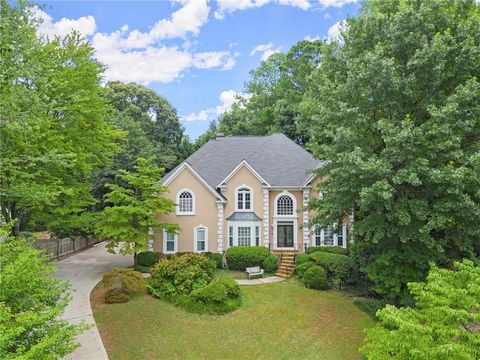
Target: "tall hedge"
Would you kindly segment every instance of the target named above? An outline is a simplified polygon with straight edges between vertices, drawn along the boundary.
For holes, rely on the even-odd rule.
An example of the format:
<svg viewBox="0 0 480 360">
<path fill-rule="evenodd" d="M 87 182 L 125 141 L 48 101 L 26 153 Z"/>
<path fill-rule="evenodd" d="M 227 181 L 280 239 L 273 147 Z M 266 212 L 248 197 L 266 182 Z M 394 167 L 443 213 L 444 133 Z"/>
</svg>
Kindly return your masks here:
<svg viewBox="0 0 480 360">
<path fill-rule="evenodd" d="M 330 280 L 335 286 L 343 285 L 347 283 L 351 282 L 355 279 L 356 273 L 355 269 L 355 265 L 353 261 L 350 257 L 344 255 L 331 253 L 321 252 L 316 252 L 310 255 L 310 259 L 316 264 L 320 266 L 325 269 Z"/>
<path fill-rule="evenodd" d="M 262 266 L 263 262 L 270 254 L 268 248 L 262 246 L 256 247 L 240 247 L 230 247 L 227 251 L 226 255 L 227 265 L 229 269 L 234 270 L 245 271 L 246 267 L 258 266 Z"/>
</svg>

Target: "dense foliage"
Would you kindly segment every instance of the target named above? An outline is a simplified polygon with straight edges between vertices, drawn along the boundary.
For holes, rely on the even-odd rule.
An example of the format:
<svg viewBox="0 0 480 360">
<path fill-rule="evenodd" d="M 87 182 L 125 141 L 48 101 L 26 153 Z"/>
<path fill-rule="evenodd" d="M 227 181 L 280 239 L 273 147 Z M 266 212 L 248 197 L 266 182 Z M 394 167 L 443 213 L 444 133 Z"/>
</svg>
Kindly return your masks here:
<svg viewBox="0 0 480 360">
<path fill-rule="evenodd" d="M 43 254 L 23 241 L 15 239 L 9 239 L 0 243 L 0 343 L 0 359 L 54 359 L 61 358 L 75 349 L 78 345 L 74 338 L 85 329 L 84 325 L 74 325 L 58 319 L 63 312 L 69 301 L 68 291 L 70 287 L 68 283 L 52 277 L 55 268 Z"/>
<path fill-rule="evenodd" d="M 345 248 L 337 246 L 311 246 L 313 247 L 308 247 L 306 251 L 305 250 L 306 254 L 311 254 L 315 252 L 325 252 L 339 254 L 345 255 L 349 255 L 349 252 L 347 248 Z"/>
<path fill-rule="evenodd" d="M 310 261 L 310 257 L 308 254 L 302 253 L 300 253 L 295 255 L 295 265 L 297 266 Z"/>
<path fill-rule="evenodd" d="M 166 189 L 159 181 L 163 169 L 152 165 L 152 159 L 138 158 L 138 164 L 134 166 L 134 172 L 119 170 L 118 178 L 126 185 L 114 184 L 106 184 L 110 192 L 105 195 L 105 202 L 109 205 L 101 212 L 99 221 L 96 225 L 96 231 L 99 237 L 108 241 L 107 248 L 110 252 L 114 252 L 120 245 L 121 254 L 126 254 L 146 250 L 152 231 L 160 231 L 164 229 L 175 232 L 179 227 L 174 224 L 165 224 L 160 222 L 156 216 L 160 213 L 168 213 L 174 210 L 175 205 L 173 201 L 162 196 Z"/>
<path fill-rule="evenodd" d="M 304 273 L 309 269 L 314 266 L 316 266 L 314 262 L 310 261 L 306 261 L 308 262 L 305 262 L 296 266 L 295 269 L 295 273 L 298 277 L 300 279 L 302 278 Z"/>
<path fill-rule="evenodd" d="M 302 97 L 306 90 L 309 76 L 316 69 L 320 62 L 324 44 L 321 40 L 310 41 L 304 40 L 292 47 L 286 54 L 282 53 L 273 54 L 266 60 L 261 63 L 260 67 L 250 72 L 251 80 L 246 83 L 245 91 L 249 96 L 233 105 L 232 110 L 222 115 L 219 121 L 218 130 L 228 135 L 265 135 L 280 131 L 299 144 L 305 144 L 310 136 L 308 132 L 308 119 L 301 110 L 300 106 Z M 208 134 L 213 138 L 215 131 L 215 125 L 213 125 Z"/>
<path fill-rule="evenodd" d="M 188 254 L 177 255 L 170 258 L 164 258 L 157 263 L 152 270 L 152 275 L 148 284 L 148 288 L 152 294 L 161 298 L 179 294 L 185 294 L 189 295 L 193 290 L 206 286 L 211 282 L 215 273 L 216 265 L 214 261 L 201 254 L 187 253 Z"/>
<path fill-rule="evenodd" d="M 219 253 L 206 252 L 205 255 L 209 258 L 215 261 L 216 265 L 217 268 L 219 269 L 223 268 L 223 254 Z"/>
<path fill-rule="evenodd" d="M 121 303 L 129 301 L 133 295 L 143 292 L 145 289 L 145 284 L 142 275 L 138 272 L 128 268 L 120 268 L 111 270 L 103 275 L 102 283 L 106 290 L 105 295 L 105 303 Z"/>
<path fill-rule="evenodd" d="M 320 290 L 327 289 L 329 285 L 326 272 L 323 268 L 317 265 L 313 265 L 304 272 L 300 278 L 301 281 L 306 287 Z"/>
<path fill-rule="evenodd" d="M 474 245 L 480 238 L 480 150 L 480 83 L 480 4 L 472 0 L 429 0 L 423 1 L 373 0 L 364 2 L 359 16 L 348 19 L 340 41 L 324 47 L 320 65 L 311 76 L 307 93 L 303 98 L 303 108 L 310 116 L 310 148 L 317 158 L 332 160 L 318 175 L 327 177 L 321 188 L 328 194 L 324 199 L 313 201 L 311 207 L 319 212 L 316 222 L 326 225 L 343 218 L 353 210 L 355 221 L 354 235 L 356 251 L 362 261 L 362 268 L 374 284 L 376 291 L 395 300 L 408 301 L 407 282 L 425 279 L 430 261 L 445 266 L 462 257 L 472 258 Z"/>
<path fill-rule="evenodd" d="M 415 307 L 398 308 L 389 304 L 377 313 L 380 323 L 374 328 L 367 330 L 366 344 L 362 350 L 367 359 L 451 359 L 474 360 L 480 358 L 480 267 L 476 266 L 469 260 L 462 263 L 455 263 L 453 270 L 443 269 L 433 266 L 428 275 L 426 282 L 416 283 L 411 283 L 407 286 L 415 300 Z"/>
<path fill-rule="evenodd" d="M 245 271 L 246 267 L 258 266 L 262 266 L 263 262 L 270 254 L 268 248 L 262 246 L 254 247 L 243 247 L 237 246 L 228 248 L 226 253 L 226 257 L 227 265 L 229 269 L 234 270 Z"/>
<path fill-rule="evenodd" d="M 323 252 L 316 252 L 310 255 L 311 261 L 325 269 L 332 284 L 336 286 L 342 286 L 346 284 L 355 280 L 356 272 L 355 265 L 352 259 L 348 256 L 339 254 Z"/>
<path fill-rule="evenodd" d="M 279 260 L 278 256 L 273 255 L 269 255 L 263 260 L 262 265 L 263 269 L 268 273 L 272 273 L 276 272 L 277 269 L 279 264 Z"/>
<path fill-rule="evenodd" d="M 136 255 L 136 263 L 139 265 L 147 267 L 152 267 L 157 262 L 159 258 L 159 254 L 155 252 L 151 251 L 144 251 L 146 252 L 141 252 Z"/>
<path fill-rule="evenodd" d="M 80 216 L 85 209 L 96 202 L 91 194 L 88 180 L 93 172 L 100 167 L 108 166 L 116 149 L 115 141 L 122 135 L 106 122 L 108 105 L 102 96 L 100 83 L 103 66 L 94 59 L 94 48 L 74 32 L 63 39 L 46 40 L 38 37 L 36 33 L 37 24 L 30 14 L 32 8 L 21 1 L 14 5 L 2 0 L 0 10 L 0 146 L 1 151 L 0 164 L 0 201 L 1 215 L 6 222 L 17 219 L 13 234 L 18 235 L 21 226 L 26 227 L 28 220 L 31 225 L 70 228 L 79 226 L 78 222 L 85 221 Z"/>
</svg>

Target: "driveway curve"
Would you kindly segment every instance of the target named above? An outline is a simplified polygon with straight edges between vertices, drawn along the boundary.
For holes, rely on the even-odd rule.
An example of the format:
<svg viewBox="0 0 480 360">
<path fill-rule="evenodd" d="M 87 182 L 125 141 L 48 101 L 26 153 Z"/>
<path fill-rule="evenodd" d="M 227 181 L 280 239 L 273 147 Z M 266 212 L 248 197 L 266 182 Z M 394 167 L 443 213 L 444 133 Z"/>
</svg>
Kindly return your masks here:
<svg viewBox="0 0 480 360">
<path fill-rule="evenodd" d="M 68 280 L 72 283 L 72 299 L 61 318 L 72 323 L 78 323 L 83 320 L 87 323 L 93 325 L 91 329 L 85 332 L 78 337 L 81 346 L 74 352 L 65 358 L 69 360 L 108 360 L 107 354 L 95 323 L 90 303 L 90 294 L 94 287 L 101 279 L 103 274 L 113 268 L 120 267 L 125 267 L 133 265 L 133 256 L 126 256 L 111 254 L 107 253 L 104 242 L 89 249 L 58 262 L 55 276 L 63 279 Z"/>
</svg>

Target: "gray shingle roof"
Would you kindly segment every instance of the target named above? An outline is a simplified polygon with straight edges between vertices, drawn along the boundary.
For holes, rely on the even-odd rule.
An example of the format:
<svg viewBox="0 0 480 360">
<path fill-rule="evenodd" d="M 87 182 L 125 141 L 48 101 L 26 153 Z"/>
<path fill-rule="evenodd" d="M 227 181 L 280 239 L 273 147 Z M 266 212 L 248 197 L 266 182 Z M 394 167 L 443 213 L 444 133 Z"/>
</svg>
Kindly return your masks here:
<svg viewBox="0 0 480 360">
<path fill-rule="evenodd" d="M 185 160 L 214 190 L 244 159 L 250 164 L 269 185 L 277 187 L 302 187 L 311 176 L 310 170 L 324 166 L 327 161 L 321 161 L 314 159 L 312 155 L 283 134 L 275 134 L 268 136 L 227 136 L 211 140 Z M 164 181 L 176 170 L 174 169 L 164 177 Z"/>
<path fill-rule="evenodd" d="M 260 221 L 261 219 L 260 217 L 253 212 L 233 212 L 227 219 L 227 220 L 232 221 Z"/>
</svg>

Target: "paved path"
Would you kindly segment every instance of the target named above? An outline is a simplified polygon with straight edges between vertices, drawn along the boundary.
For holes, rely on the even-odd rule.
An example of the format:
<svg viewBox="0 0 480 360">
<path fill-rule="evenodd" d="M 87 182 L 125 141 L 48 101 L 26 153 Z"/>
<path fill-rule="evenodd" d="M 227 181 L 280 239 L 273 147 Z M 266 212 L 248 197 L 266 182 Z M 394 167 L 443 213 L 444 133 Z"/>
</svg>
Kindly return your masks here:
<svg viewBox="0 0 480 360">
<path fill-rule="evenodd" d="M 90 304 L 90 294 L 95 285 L 101 280 L 103 274 L 109 270 L 116 267 L 125 267 L 133 265 L 133 256 L 127 256 L 108 254 L 105 248 L 105 244 L 99 244 L 89 249 L 74 255 L 57 263 L 57 269 L 56 276 L 72 282 L 73 297 L 62 317 L 63 319 L 68 320 L 73 323 L 77 323 L 84 319 L 87 323 L 94 325 L 91 329 L 85 332 L 78 337 L 81 345 L 77 350 L 65 358 L 69 360 L 109 360 L 93 318 L 92 310 Z"/>
<path fill-rule="evenodd" d="M 285 278 L 277 276 L 270 276 L 272 277 L 254 279 L 236 280 L 236 282 L 240 285 L 254 285 L 272 283 L 279 282 L 285 280 Z"/>
</svg>

